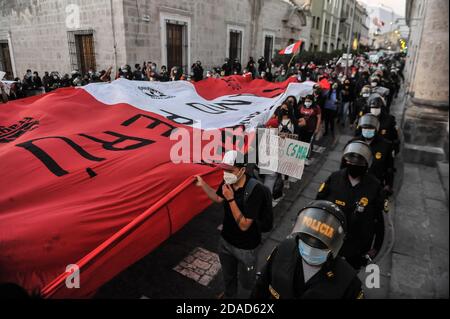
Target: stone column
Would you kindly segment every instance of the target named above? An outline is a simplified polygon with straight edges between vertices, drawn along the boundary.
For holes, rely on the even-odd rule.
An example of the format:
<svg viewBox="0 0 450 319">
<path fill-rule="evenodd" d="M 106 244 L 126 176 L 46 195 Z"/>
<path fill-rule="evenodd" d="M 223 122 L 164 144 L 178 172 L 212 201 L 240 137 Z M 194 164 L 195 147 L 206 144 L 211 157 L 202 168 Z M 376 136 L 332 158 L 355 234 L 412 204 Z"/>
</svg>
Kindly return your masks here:
<svg viewBox="0 0 450 319">
<path fill-rule="evenodd" d="M 416 63 L 413 67 L 415 75 L 411 80 L 409 96 L 403 122 L 403 131 L 405 140 L 404 151 L 405 160 L 416 163 L 420 163 L 434 166 L 437 161 L 445 160 L 446 154 L 444 149 L 448 148 L 448 122 L 449 100 L 449 63 L 448 12 L 449 4 L 448 0 L 425 1 L 425 12 L 422 20 L 416 21 L 411 20 L 410 24 L 423 24 L 423 30 L 418 50 Z M 411 19 L 418 17 L 418 12 L 411 12 Z M 413 27 L 410 32 L 415 32 Z"/>
</svg>

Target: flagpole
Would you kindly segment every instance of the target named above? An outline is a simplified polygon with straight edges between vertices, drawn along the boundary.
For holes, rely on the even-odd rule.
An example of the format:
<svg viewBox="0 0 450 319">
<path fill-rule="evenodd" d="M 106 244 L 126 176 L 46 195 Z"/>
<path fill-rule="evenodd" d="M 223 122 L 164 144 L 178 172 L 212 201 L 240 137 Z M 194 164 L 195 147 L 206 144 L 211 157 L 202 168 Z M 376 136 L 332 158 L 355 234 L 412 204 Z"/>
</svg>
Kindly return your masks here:
<svg viewBox="0 0 450 319">
<path fill-rule="evenodd" d="M 298 52 L 292 56 L 292 57 L 288 65 L 288 69 L 289 69 L 291 64 L 296 56 L 298 55 L 300 51 Z"/>
</svg>

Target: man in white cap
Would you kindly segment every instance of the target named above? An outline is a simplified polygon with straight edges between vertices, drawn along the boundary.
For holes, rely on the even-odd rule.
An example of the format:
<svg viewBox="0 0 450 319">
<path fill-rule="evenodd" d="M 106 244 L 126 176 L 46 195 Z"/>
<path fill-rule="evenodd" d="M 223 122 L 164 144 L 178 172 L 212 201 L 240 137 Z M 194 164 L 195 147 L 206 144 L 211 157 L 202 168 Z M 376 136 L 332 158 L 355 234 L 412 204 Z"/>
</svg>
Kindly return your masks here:
<svg viewBox="0 0 450 319">
<path fill-rule="evenodd" d="M 230 151 L 225 154 L 222 162 L 219 166 L 224 170 L 224 180 L 217 191 L 205 182 L 201 177 L 197 176 L 197 186 L 201 187 L 213 202 L 222 203 L 224 207 L 223 227 L 219 247 L 219 253 L 225 288 L 225 292 L 218 298 L 236 298 L 238 291 L 238 277 L 244 291 L 250 293 L 256 279 L 256 249 L 261 241 L 261 231 L 256 222 L 265 201 L 264 186 L 255 182 L 246 173 L 246 165 L 242 156 L 236 151 Z M 248 188 L 249 183 L 254 184 L 252 188 Z"/>
</svg>

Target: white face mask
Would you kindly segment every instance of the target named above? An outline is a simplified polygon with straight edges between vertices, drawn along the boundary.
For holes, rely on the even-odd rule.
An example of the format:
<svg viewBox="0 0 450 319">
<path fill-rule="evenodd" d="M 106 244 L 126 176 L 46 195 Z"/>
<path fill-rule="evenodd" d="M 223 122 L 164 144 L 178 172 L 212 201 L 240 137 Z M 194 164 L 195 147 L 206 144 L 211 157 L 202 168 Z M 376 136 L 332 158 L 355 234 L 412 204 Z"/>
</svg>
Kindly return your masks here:
<svg viewBox="0 0 450 319">
<path fill-rule="evenodd" d="M 232 185 L 236 183 L 237 183 L 240 178 L 240 177 L 237 176 L 230 172 L 224 171 L 224 180 L 225 184 Z"/>
<path fill-rule="evenodd" d="M 370 93 L 366 93 L 362 94 L 363 97 L 366 98 L 370 97 Z"/>
<path fill-rule="evenodd" d="M 282 125 L 285 126 L 287 126 L 290 122 L 290 120 L 288 119 L 283 119 L 282 121 Z"/>
<path fill-rule="evenodd" d="M 237 176 L 229 172 L 224 172 L 224 180 L 225 184 L 232 185 L 236 183 L 238 179 L 237 180 Z"/>
<path fill-rule="evenodd" d="M 306 108 L 310 108 L 312 106 L 312 102 L 305 102 L 305 104 L 304 104 Z"/>
<path fill-rule="evenodd" d="M 379 108 L 371 108 L 371 114 L 376 115 L 374 116 L 379 116 L 381 113 L 381 109 Z"/>
<path fill-rule="evenodd" d="M 371 85 L 372 87 L 376 87 L 377 85 L 377 83 L 376 82 L 372 82 Z"/>
</svg>

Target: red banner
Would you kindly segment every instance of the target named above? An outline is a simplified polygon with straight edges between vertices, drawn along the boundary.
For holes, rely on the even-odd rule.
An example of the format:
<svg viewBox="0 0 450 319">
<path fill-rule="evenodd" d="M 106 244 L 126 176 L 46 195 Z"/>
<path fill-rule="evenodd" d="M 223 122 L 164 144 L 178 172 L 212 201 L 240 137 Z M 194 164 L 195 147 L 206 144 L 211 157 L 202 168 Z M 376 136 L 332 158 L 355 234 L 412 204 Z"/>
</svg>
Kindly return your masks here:
<svg viewBox="0 0 450 319">
<path fill-rule="evenodd" d="M 100 97 L 90 92 L 116 86 L 115 94 L 130 83 L 122 81 L 80 89 L 71 88 L 58 90 L 49 94 L 0 105 L 0 174 L 3 184 L 0 196 L 0 282 L 14 282 L 24 287 L 30 292 L 41 292 L 46 298 L 74 298 L 90 296 L 103 284 L 154 249 L 210 204 L 205 194 L 193 184 L 195 174 L 200 174 L 215 188 L 221 183 L 222 173 L 212 166 L 199 164 L 174 164 L 170 157 L 170 150 L 176 142 L 169 138 L 171 133 L 182 127 L 192 132 L 191 126 L 179 124 L 173 114 L 166 116 L 145 110 L 127 103 L 103 104 Z M 199 98 L 211 99 L 215 97 L 234 94 L 248 94 L 278 101 L 290 83 L 243 82 L 241 77 L 222 80 L 206 80 L 195 85 Z M 185 91 L 165 90 L 170 84 L 160 88 L 157 83 L 155 87 L 140 89 L 147 94 L 137 93 L 149 99 L 148 104 L 155 103 L 173 93 L 185 97 Z M 66 267 L 73 264 L 80 268 L 80 289 L 66 288 Z M 126 87 L 127 98 L 135 94 Z M 137 86 L 150 85 L 146 82 L 137 82 Z M 194 87 L 186 82 L 175 85 Z"/>
</svg>

